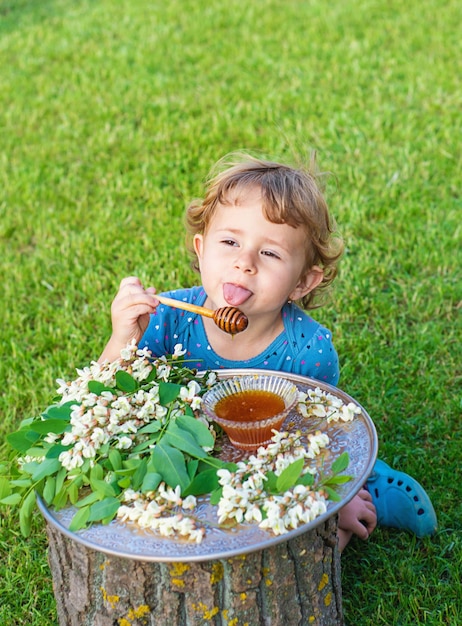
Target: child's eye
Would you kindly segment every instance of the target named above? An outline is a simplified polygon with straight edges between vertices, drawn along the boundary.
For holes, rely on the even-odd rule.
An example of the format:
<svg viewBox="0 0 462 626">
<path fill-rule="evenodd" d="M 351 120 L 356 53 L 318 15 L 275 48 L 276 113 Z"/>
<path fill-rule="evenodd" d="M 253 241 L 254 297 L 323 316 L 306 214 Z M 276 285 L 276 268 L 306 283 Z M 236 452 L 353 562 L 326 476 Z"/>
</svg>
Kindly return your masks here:
<svg viewBox="0 0 462 626">
<path fill-rule="evenodd" d="M 229 239 L 225 239 L 220 242 L 226 245 L 232 246 L 236 246 L 238 244 L 233 240 Z"/>
<path fill-rule="evenodd" d="M 260 253 L 264 256 L 266 256 L 271 258 L 280 259 L 280 256 L 274 252 L 267 250 L 265 250 Z"/>
</svg>

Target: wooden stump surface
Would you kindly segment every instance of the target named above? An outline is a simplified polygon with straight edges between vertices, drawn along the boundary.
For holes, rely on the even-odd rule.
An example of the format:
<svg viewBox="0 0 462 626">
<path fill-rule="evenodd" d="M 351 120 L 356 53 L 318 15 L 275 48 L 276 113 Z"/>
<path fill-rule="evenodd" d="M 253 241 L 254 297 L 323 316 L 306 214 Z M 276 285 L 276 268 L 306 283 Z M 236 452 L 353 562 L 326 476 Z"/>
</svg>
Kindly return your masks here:
<svg viewBox="0 0 462 626">
<path fill-rule="evenodd" d="M 341 599 L 340 558 L 337 547 L 337 523 L 334 517 L 313 530 L 263 550 L 227 559 L 199 562 L 147 562 L 112 556 L 90 549 L 66 536 L 48 522 L 47 531 L 49 541 L 49 558 L 60 626 L 311 626 L 343 626 Z"/>
</svg>

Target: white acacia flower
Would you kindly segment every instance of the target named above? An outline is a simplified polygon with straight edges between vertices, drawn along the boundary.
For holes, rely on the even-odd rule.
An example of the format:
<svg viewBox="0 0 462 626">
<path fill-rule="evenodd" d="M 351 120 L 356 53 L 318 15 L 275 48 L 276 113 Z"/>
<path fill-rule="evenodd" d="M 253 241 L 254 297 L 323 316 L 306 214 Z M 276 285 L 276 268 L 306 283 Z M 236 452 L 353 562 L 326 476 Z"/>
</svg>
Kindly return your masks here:
<svg viewBox="0 0 462 626">
<path fill-rule="evenodd" d="M 192 510 L 196 507 L 197 503 L 197 500 L 195 496 L 191 495 L 190 495 L 183 499 L 182 506 L 182 508 L 186 510 Z"/>
<path fill-rule="evenodd" d="M 262 521 L 262 512 L 259 506 L 255 504 L 249 507 L 248 507 L 244 515 L 245 521 L 250 523 L 253 522 L 257 522 L 259 525 Z"/>
<path fill-rule="evenodd" d="M 116 448 L 125 450 L 130 448 L 133 444 L 133 442 L 131 438 L 127 436 L 123 436 L 118 439 L 118 440 L 116 444 Z"/>
<path fill-rule="evenodd" d="M 206 382 L 206 386 L 209 387 L 213 386 L 217 381 L 218 377 L 216 372 L 209 372 L 207 375 Z"/>
<path fill-rule="evenodd" d="M 181 505 L 182 500 L 181 499 L 181 489 L 179 485 L 174 489 L 170 486 L 166 486 L 162 481 L 158 488 L 159 497 L 164 499 L 168 502 L 170 502 L 176 505 Z"/>
<path fill-rule="evenodd" d="M 91 443 L 87 443 L 87 444 L 83 446 L 81 451 L 84 458 L 91 459 L 95 458 L 96 454 L 96 450 L 95 446 Z"/>
<path fill-rule="evenodd" d="M 130 488 L 127 488 L 124 492 L 123 499 L 124 497 L 124 501 L 134 501 L 138 499 L 140 495 L 140 493 Z"/>
<path fill-rule="evenodd" d="M 309 443 L 309 450 L 313 455 L 313 457 L 319 454 L 321 449 L 327 447 L 329 443 L 329 438 L 327 434 L 316 431 L 317 433 L 308 435 Z"/>
<path fill-rule="evenodd" d="M 187 385 L 187 393 L 185 397 L 183 394 L 184 389 L 185 391 L 185 387 L 182 388 L 180 392 L 180 397 L 185 401 L 192 401 L 197 397 L 201 390 L 199 383 L 195 380 L 190 380 Z"/>
<path fill-rule="evenodd" d="M 132 357 L 133 351 L 133 344 L 130 344 L 132 345 L 127 346 L 120 351 L 121 358 L 125 361 L 129 361 Z"/>
<path fill-rule="evenodd" d="M 18 467 L 22 468 L 25 464 L 32 462 L 36 462 L 41 463 L 44 459 L 45 461 L 45 456 L 41 457 L 33 457 L 29 455 L 27 455 L 23 457 L 19 457 L 17 460 Z"/>
<path fill-rule="evenodd" d="M 171 370 L 171 366 L 169 364 L 165 363 L 166 364 L 160 364 L 157 368 L 157 377 L 165 381 L 168 381 L 170 374 Z"/>
<path fill-rule="evenodd" d="M 61 453 L 58 458 L 61 464 L 69 471 L 83 465 L 84 461 L 81 454 L 74 454 L 72 449 Z"/>
<path fill-rule="evenodd" d="M 161 422 L 163 418 L 165 418 L 168 413 L 168 409 L 162 405 L 158 404 L 157 406 L 156 404 L 156 411 L 155 415 L 156 419 L 161 420 Z"/>
<path fill-rule="evenodd" d="M 179 343 L 175 345 L 174 348 L 172 356 L 173 358 L 177 358 L 183 356 L 188 351 L 185 349 L 183 349 L 182 344 Z"/>
<path fill-rule="evenodd" d="M 96 427 L 90 436 L 91 441 L 94 443 L 97 448 L 106 443 L 109 441 L 109 434 L 103 429 L 99 427 Z"/>
<path fill-rule="evenodd" d="M 132 420 L 128 420 L 124 422 L 121 426 L 121 432 L 128 434 L 129 433 L 135 434 L 137 432 L 138 428 L 136 421 L 133 418 Z"/>
<path fill-rule="evenodd" d="M 45 436 L 44 441 L 47 443 L 54 444 L 60 436 L 54 433 L 49 433 Z"/>
<path fill-rule="evenodd" d="M 76 436 L 73 432 L 65 432 L 61 441 L 61 442 L 63 446 L 66 446 L 70 445 L 75 442 L 77 437 Z"/>
</svg>

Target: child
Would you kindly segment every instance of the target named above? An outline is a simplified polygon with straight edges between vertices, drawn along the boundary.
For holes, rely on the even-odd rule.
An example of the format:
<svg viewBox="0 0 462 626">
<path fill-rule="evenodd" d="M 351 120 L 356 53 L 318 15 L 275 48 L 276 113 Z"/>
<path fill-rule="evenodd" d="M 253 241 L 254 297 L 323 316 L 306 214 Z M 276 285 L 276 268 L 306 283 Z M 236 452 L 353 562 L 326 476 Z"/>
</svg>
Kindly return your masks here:
<svg viewBox="0 0 462 626">
<path fill-rule="evenodd" d="M 213 320 L 159 304 L 154 287 L 145 289 L 137 277 L 124 278 L 112 305 L 112 335 L 99 361 L 117 359 L 123 347 L 133 339 L 142 347 L 147 347 L 157 356 L 173 352 L 174 346 L 179 343 L 187 350 L 187 356 L 198 369 L 249 368 L 278 370 L 308 376 L 336 386 L 339 376 L 338 358 L 332 343 L 331 333 L 302 310 L 316 307 L 320 295 L 329 287 L 336 275 L 336 264 L 342 252 L 341 240 L 334 236 L 334 227 L 325 201 L 314 175 L 305 170 L 241 155 L 210 179 L 204 200 L 193 202 L 187 210 L 187 222 L 195 268 L 200 272 L 202 286 L 178 290 L 166 295 L 212 309 L 228 306 L 238 307 L 248 317 L 248 328 L 242 333 L 232 336 L 219 329 Z M 436 518 L 428 496 L 416 481 L 378 461 L 367 484 L 341 511 L 339 517 L 339 547 L 342 551 L 353 534 L 367 540 L 377 523 L 408 529 L 420 536 L 432 533 L 436 527 Z"/>
</svg>

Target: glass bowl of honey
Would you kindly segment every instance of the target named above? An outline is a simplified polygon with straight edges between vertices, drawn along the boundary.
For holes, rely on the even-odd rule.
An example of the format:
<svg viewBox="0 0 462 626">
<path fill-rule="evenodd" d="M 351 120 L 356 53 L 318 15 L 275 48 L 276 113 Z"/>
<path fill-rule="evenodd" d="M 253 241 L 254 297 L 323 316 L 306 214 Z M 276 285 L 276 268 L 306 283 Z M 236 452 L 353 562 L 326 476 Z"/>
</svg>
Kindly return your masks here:
<svg viewBox="0 0 462 626">
<path fill-rule="evenodd" d="M 208 418 L 220 425 L 227 434 L 232 445 L 238 448 L 246 450 L 254 450 L 271 442 L 273 431 L 280 429 L 286 417 L 296 404 L 298 400 L 298 389 L 296 385 L 287 379 L 273 375 L 255 374 L 234 377 L 222 380 L 205 393 L 202 399 L 202 408 Z"/>
</svg>

